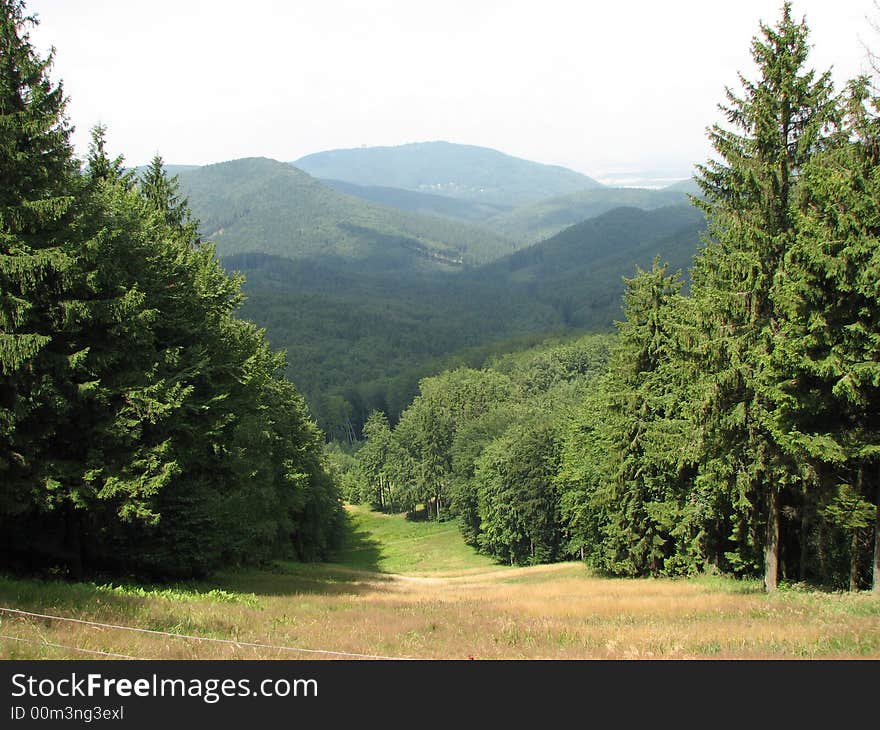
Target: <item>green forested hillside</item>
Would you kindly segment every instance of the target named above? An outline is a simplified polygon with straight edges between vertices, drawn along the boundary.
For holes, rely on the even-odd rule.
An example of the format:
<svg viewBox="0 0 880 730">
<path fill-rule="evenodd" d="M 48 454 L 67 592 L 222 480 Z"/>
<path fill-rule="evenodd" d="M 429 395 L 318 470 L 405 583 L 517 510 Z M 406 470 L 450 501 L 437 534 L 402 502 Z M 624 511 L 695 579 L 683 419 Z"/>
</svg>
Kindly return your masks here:
<svg viewBox="0 0 880 730">
<path fill-rule="evenodd" d="M 479 223 L 513 209 L 509 206 L 503 206 L 429 193 L 425 193 L 399 188 L 379 186 L 366 186 L 339 180 L 325 179 L 320 181 L 340 192 L 388 207 L 428 215 L 440 216 L 468 222 Z"/>
<path fill-rule="evenodd" d="M 259 252 L 290 258 L 317 258 L 335 261 L 335 266 L 359 271 L 420 270 L 458 268 L 463 264 L 487 261 L 514 250 L 514 243 L 497 234 L 443 218 L 420 215 L 378 206 L 338 192 L 290 165 L 263 158 L 248 158 L 187 170 L 179 175 L 180 183 L 201 226 L 203 237 L 216 243 L 218 253 L 223 256 L 247 252 Z"/>
<path fill-rule="evenodd" d="M 323 428 L 333 433 L 345 422 L 360 424 L 369 408 L 381 404 L 393 412 L 403 406 L 419 379 L 406 373 L 427 374 L 426 368 L 459 350 L 522 335 L 566 329 L 608 328 L 619 313 L 621 278 L 659 254 L 676 266 L 684 266 L 697 247 L 700 213 L 682 206 L 646 212 L 633 208 L 620 209 L 568 229 L 551 240 L 516 253 L 514 241 L 457 221 L 375 205 L 335 190 L 289 165 L 257 157 L 183 171 L 178 178 L 206 238 L 215 241 L 227 269 L 247 275 L 245 315 L 267 329 L 272 343 L 289 351 L 288 373 L 307 396 Z M 424 203 L 472 215 L 498 210 L 496 206 L 406 191 L 382 189 L 385 202 Z M 602 201 L 582 208 L 589 214 L 619 197 L 651 205 L 666 198 L 651 191 L 597 191 Z"/>
<path fill-rule="evenodd" d="M 354 459 L 336 461 L 347 493 L 384 509 L 427 507 L 435 520 L 454 512 L 468 541 L 487 554 L 509 563 L 548 562 L 576 556 L 606 574 L 635 577 L 713 572 L 763 578 L 765 592 L 773 593 L 784 582 L 880 592 L 880 178 L 880 100 L 868 77 L 854 79 L 838 94 L 830 75 L 807 67 L 808 30 L 787 1 L 775 26 L 763 24 L 751 44 L 755 76 L 740 75 L 741 90 L 726 89 L 722 120 L 708 130 L 715 156 L 698 168 L 699 212 L 684 207 L 648 212 L 619 209 L 572 227 L 548 241 L 483 268 L 483 277 L 502 277 L 541 302 L 554 295 L 576 307 L 578 290 L 593 307 L 603 266 L 607 283 L 621 254 L 630 262 L 653 249 L 666 249 L 664 259 L 684 254 L 683 242 L 706 222 L 707 230 L 690 271 L 690 283 L 658 261 L 625 281 L 623 316 L 609 350 L 586 341 L 541 352 L 536 369 L 514 356 L 508 368 L 454 369 L 420 381 L 418 393 L 395 424 L 381 412 L 371 413 L 363 428 L 364 442 Z M 587 250 L 594 256 L 579 271 L 576 256 Z"/>
<path fill-rule="evenodd" d="M 631 275 L 636 266 L 649 267 L 653 258 L 657 256 L 674 268 L 686 269 L 698 245 L 700 233 L 706 225 L 702 213 L 691 206 L 681 205 L 646 211 L 633 208 L 618 208 L 568 228 L 550 239 L 517 252 L 466 275 L 476 282 L 490 282 L 494 289 L 517 289 L 531 301 L 551 306 L 558 316 L 560 325 L 584 329 L 601 329 L 609 326 L 620 313 L 620 297 L 623 290 L 622 277 Z"/>
<path fill-rule="evenodd" d="M 518 241 L 533 242 L 549 238 L 565 228 L 613 209 L 624 206 L 646 210 L 687 203 L 686 190 L 671 188 L 656 190 L 640 188 L 600 188 L 584 190 L 518 207 L 513 210 L 493 216 L 484 222 L 484 226 Z"/>
<path fill-rule="evenodd" d="M 308 398 L 323 428 L 334 433 L 350 416 L 357 429 L 371 408 L 381 408 L 394 416 L 411 396 L 420 376 L 428 374 L 449 355 L 459 350 L 522 335 L 568 330 L 608 330 L 619 315 L 624 276 L 631 275 L 637 265 L 648 267 L 657 255 L 683 268 L 697 249 L 703 222 L 702 213 L 685 205 L 651 211 L 620 209 L 573 227 L 551 239 L 487 265 L 455 274 L 413 274 L 409 276 L 345 272 L 321 263 L 250 254 L 224 258 L 224 265 L 247 274 L 245 315 L 266 327 L 273 345 L 286 348 L 290 362 L 289 373 Z"/>
<path fill-rule="evenodd" d="M 545 165 L 510 156 L 488 148 L 437 141 L 389 147 L 373 147 L 325 151 L 305 156 L 292 163 L 315 177 L 346 181 L 360 185 L 393 187 L 499 205 L 520 205 L 584 189 L 601 187 L 599 183 L 587 176 L 559 166 Z"/>
</svg>

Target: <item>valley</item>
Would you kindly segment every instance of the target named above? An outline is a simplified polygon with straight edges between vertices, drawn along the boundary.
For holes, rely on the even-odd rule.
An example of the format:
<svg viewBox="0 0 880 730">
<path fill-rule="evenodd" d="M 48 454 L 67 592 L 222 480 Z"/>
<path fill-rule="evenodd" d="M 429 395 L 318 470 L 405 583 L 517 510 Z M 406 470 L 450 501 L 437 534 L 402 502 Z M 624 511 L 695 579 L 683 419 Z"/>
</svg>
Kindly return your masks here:
<svg viewBox="0 0 880 730">
<path fill-rule="evenodd" d="M 875 76 L 839 77 L 807 63 L 813 45 L 806 17 L 786 1 L 774 26 L 760 19 L 736 87 L 724 85 L 732 56 L 708 11 L 684 38 L 713 41 L 707 53 L 649 27 L 659 84 L 642 58 L 628 80 L 618 38 L 596 22 L 594 38 L 537 5 L 515 23 L 520 7 L 444 7 L 429 19 L 408 3 L 355 20 L 358 4 L 276 4 L 261 14 L 282 36 L 242 32 L 241 17 L 221 5 L 167 22 L 161 8 L 139 14 L 123 3 L 86 3 L 74 13 L 32 0 L 0 1 L 0 658 L 31 659 L 880 659 L 880 132 L 877 54 L 866 56 Z M 425 712 L 457 688 L 415 672 L 359 694 L 335 682 L 332 703 L 358 705 L 407 695 Z M 788 697 L 811 687 L 784 666 L 793 689 L 745 664 L 765 700 L 792 721 Z M 68 88 L 102 105 L 86 139 Z M 22 701 L 74 696 L 30 676 Z M 204 711 L 221 696 L 199 683 L 179 698 Z M 175 71 L 196 77 L 196 84 L 168 84 L 161 64 L 172 55 Z M 653 687 L 663 702 L 683 683 L 668 671 Z M 132 697 L 133 682 L 107 679 L 104 696 Z M 250 40 L 259 41 L 260 72 L 239 61 Z M 130 27 L 180 53 L 158 54 L 129 33 Z M 73 33 L 69 58 L 51 42 L 63 26 Z M 544 679 L 545 698 L 543 717 L 563 692 Z M 509 155 L 501 148 L 576 166 L 578 170 Z M 62 717 L 47 699 L 29 717 Z M 144 144 L 170 149 L 142 166 Z M 488 39 L 513 41 L 504 54 L 488 51 Z M 121 37 L 126 50 L 94 62 Z M 718 688 L 690 692 L 715 703 Z M 114 149 L 124 139 L 136 167 Z M 227 66 L 201 41 L 210 36 Z M 549 45 L 539 51 L 542 17 Z M 683 67 L 666 65 L 681 50 Z"/>
<path fill-rule="evenodd" d="M 573 171 L 510 157 L 493 150 L 438 142 L 398 147 L 329 151 L 290 164 L 259 158 L 231 161 L 202 167 L 172 166 L 201 228 L 201 237 L 214 243 L 226 269 L 246 275 L 244 315 L 266 329 L 271 343 L 288 351 L 288 375 L 304 393 L 320 426 L 330 435 L 341 433 L 343 422 L 354 424 L 356 433 L 370 411 L 379 407 L 395 417 L 416 392 L 418 380 L 462 359 L 478 367 L 483 359 L 467 349 L 516 349 L 519 339 L 608 330 L 619 315 L 623 278 L 649 266 L 656 255 L 675 268 L 687 269 L 704 225 L 702 215 L 687 202 L 688 185 L 666 190 L 609 188 Z"/>
</svg>

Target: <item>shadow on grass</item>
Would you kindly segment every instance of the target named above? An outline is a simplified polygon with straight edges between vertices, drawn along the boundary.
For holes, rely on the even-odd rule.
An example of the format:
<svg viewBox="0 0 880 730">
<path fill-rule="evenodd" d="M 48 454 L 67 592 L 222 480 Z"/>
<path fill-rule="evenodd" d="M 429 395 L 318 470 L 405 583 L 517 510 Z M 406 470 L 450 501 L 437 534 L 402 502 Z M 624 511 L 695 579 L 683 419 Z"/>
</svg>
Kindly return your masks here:
<svg viewBox="0 0 880 730">
<path fill-rule="evenodd" d="M 60 578 L 56 579 L 28 578 L 0 574 L 0 606 L 52 615 L 60 614 L 76 616 L 84 612 L 92 612 L 98 607 L 104 612 L 127 614 L 136 612 L 141 602 L 141 598 L 101 584 L 89 582 L 71 582 Z"/>
<path fill-rule="evenodd" d="M 87 617 L 112 623 L 129 618 L 142 619 L 148 606 L 155 607 L 202 603 L 237 605 L 245 607 L 259 607 L 263 597 L 339 596 L 367 594 L 384 590 L 380 583 L 391 580 L 390 576 L 360 572 L 344 567 L 326 564 L 278 563 L 268 568 L 242 568 L 221 572 L 207 580 L 183 584 L 159 585 L 129 582 L 123 583 L 71 582 L 61 579 L 47 580 L 0 575 L 0 606 L 55 616 Z M 0 612 L 0 622 L 12 618 Z M 28 619 L 43 623 L 42 619 Z"/>
<path fill-rule="evenodd" d="M 130 578 L 126 579 L 98 578 L 93 581 L 71 582 L 62 578 L 44 579 L 0 574 L 0 606 L 56 615 L 138 615 L 146 602 L 190 603 L 196 601 L 250 605 L 258 604 L 260 596 L 328 595 L 332 596 L 366 594 L 382 590 L 381 583 L 393 580 L 380 572 L 379 563 L 383 555 L 380 543 L 351 516 L 347 515 L 340 547 L 326 563 L 302 563 L 291 561 L 277 561 L 271 565 L 259 567 L 239 567 L 222 570 L 203 580 L 159 584 Z"/>
<path fill-rule="evenodd" d="M 368 531 L 359 527 L 351 516 L 347 516 L 341 546 L 327 563 L 302 563 L 290 561 L 278 561 L 269 566 L 233 568 L 219 571 L 205 580 L 159 584 L 131 579 L 98 579 L 93 581 L 71 582 L 62 578 L 46 579 L 0 575 L 0 606 L 56 615 L 138 615 L 146 602 L 190 603 L 196 601 L 238 604 L 258 604 L 260 596 L 333 595 L 351 595 L 371 593 L 381 589 L 380 583 L 392 579 L 380 573 L 381 546 Z"/>
<path fill-rule="evenodd" d="M 335 596 L 368 594 L 383 590 L 379 583 L 390 581 L 392 577 L 338 563 L 310 563 L 278 562 L 274 567 L 257 570 L 246 569 L 231 571 L 217 575 L 209 585 L 227 591 L 248 593 L 260 597 L 300 596 L 305 594 Z"/>
<path fill-rule="evenodd" d="M 380 572 L 379 562 L 383 556 L 381 544 L 372 535 L 369 531 L 359 526 L 352 514 L 346 514 L 343 536 L 340 547 L 328 558 L 330 563 L 352 570 L 376 572 Z"/>
</svg>

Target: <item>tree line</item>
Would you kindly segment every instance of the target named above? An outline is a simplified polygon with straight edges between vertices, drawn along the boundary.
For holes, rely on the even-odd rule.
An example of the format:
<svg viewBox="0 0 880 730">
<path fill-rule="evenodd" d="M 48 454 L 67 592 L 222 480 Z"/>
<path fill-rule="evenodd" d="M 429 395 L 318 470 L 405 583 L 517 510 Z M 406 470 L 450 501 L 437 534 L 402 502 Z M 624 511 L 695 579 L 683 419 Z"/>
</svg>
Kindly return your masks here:
<svg viewBox="0 0 880 730">
<path fill-rule="evenodd" d="M 52 55 L 42 58 L 30 43 L 28 32 L 33 23 L 20 0 L 0 0 L 0 389 L 0 560 L 7 567 L 77 576 L 96 571 L 164 577 L 202 575 L 219 566 L 289 555 L 309 560 L 324 556 L 335 540 L 343 516 L 336 488 L 324 466 L 322 437 L 297 389 L 280 375 L 285 365 L 283 354 L 270 350 L 262 330 L 235 315 L 242 300 L 241 278 L 225 274 L 211 246 L 203 243 L 175 179 L 167 176 L 159 156 L 139 178 L 106 153 L 104 128 L 95 128 L 85 164 L 73 156 L 62 85 L 50 79 Z"/>
<path fill-rule="evenodd" d="M 696 173 L 703 195 L 693 200 L 707 215 L 708 231 L 690 270 L 689 284 L 659 262 L 626 282 L 623 319 L 600 374 L 593 367 L 604 360 L 590 341 L 587 368 L 572 365 L 559 382 L 530 382 L 540 371 L 523 362 L 507 373 L 497 367 L 450 372 L 422 381 L 420 392 L 392 431 L 380 413 L 365 426 L 365 443 L 355 455 L 334 457 L 346 492 L 387 508 L 429 505 L 435 518 L 456 513 L 467 540 L 500 560 L 525 564 L 580 556 L 599 571 L 624 576 L 689 574 L 704 571 L 762 577 L 767 591 L 775 590 L 780 580 L 880 589 L 880 127 L 878 103 L 867 78 L 854 79 L 839 93 L 828 75 L 807 67 L 809 30 L 786 3 L 777 25 L 762 25 L 750 48 L 757 68 L 754 79 L 741 76 L 742 91 L 727 90 L 723 121 L 709 129 L 715 156 Z M 542 356 L 557 361 L 561 351 L 550 348 Z"/>
</svg>

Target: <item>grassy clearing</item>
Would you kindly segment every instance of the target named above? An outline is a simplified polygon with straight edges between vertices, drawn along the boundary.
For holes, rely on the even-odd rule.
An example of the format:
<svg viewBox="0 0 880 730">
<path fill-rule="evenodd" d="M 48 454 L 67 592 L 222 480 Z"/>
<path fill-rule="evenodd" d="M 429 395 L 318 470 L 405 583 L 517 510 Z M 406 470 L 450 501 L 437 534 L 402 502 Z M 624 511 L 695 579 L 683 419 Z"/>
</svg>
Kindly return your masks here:
<svg viewBox="0 0 880 730">
<path fill-rule="evenodd" d="M 345 541 L 339 552 L 333 558 L 333 562 L 354 569 L 388 573 L 431 574 L 489 568 L 496 565 L 493 560 L 477 553 L 463 542 L 456 522 L 431 522 L 410 520 L 401 515 L 388 515 L 372 511 L 363 506 L 351 506 L 347 507 L 349 525 Z"/>
<path fill-rule="evenodd" d="M 690 580 L 626 580 L 593 577 L 577 562 L 517 569 L 497 565 L 464 547 L 453 526 L 408 522 L 401 516 L 382 516 L 357 507 L 351 511 L 350 537 L 332 565 L 279 564 L 268 570 L 230 571 L 205 584 L 150 587 L 0 578 L 0 605 L 109 623 L 239 641 L 380 655 L 436 658 L 880 658 L 880 600 L 872 594 L 823 593 L 794 586 L 768 598 L 757 583 L 709 576 Z M 0 616 L 0 637 L 0 658 L 83 658 L 84 654 L 47 645 L 58 644 L 141 657 L 171 658 L 314 658 L 321 655 L 193 641 L 34 619 Z"/>
</svg>

